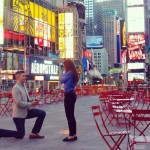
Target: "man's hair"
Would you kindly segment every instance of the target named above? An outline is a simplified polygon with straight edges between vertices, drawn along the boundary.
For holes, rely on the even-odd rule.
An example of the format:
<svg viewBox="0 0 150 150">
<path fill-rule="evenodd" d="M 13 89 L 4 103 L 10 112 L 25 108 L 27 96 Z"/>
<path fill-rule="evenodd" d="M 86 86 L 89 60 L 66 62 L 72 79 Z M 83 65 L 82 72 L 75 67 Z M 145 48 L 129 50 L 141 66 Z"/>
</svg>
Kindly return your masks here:
<svg viewBox="0 0 150 150">
<path fill-rule="evenodd" d="M 15 73 L 15 79 L 17 79 L 17 76 L 23 74 L 21 73 L 26 73 L 22 70 L 18 71 Z"/>
</svg>

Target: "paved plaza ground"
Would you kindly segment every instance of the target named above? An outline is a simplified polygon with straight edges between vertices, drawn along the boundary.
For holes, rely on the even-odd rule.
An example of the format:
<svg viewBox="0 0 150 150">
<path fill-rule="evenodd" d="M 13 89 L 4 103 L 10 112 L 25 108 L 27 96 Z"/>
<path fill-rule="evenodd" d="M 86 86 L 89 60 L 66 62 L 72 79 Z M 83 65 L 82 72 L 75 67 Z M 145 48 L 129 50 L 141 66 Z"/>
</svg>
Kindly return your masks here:
<svg viewBox="0 0 150 150">
<path fill-rule="evenodd" d="M 64 111 L 63 103 L 54 104 L 49 106 L 44 106 L 42 109 L 46 110 L 47 114 L 41 133 L 42 134 L 46 136 L 45 139 L 40 140 L 40 139 L 33 140 L 27 138 L 32 128 L 35 121 L 34 119 L 27 120 L 26 123 L 26 135 L 24 139 L 23 140 L 19 140 L 12 138 L 0 138 L 0 150 L 108 150 L 108 148 L 105 143 L 99 135 L 95 125 L 91 111 L 91 106 L 99 104 L 99 102 L 98 97 L 94 96 L 92 97 L 88 97 L 80 98 L 77 100 L 76 107 L 76 114 L 78 137 L 78 141 L 72 143 L 68 143 L 62 142 L 62 139 L 68 135 L 67 124 Z M 15 131 L 15 127 L 11 118 L 9 117 L 1 117 L 0 120 L 0 128 L 10 129 L 14 129 Z M 136 147 L 136 150 L 150 150 L 150 145 L 146 145 L 148 146 L 140 146 Z"/>
</svg>

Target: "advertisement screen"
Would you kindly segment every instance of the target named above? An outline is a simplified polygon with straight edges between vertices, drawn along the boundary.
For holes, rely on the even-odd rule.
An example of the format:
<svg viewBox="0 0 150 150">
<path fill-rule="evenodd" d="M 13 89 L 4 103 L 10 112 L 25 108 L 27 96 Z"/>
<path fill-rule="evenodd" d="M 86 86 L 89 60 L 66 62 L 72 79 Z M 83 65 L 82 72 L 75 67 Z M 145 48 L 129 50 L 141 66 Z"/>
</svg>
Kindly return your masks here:
<svg viewBox="0 0 150 150">
<path fill-rule="evenodd" d="M 144 4 L 144 0 L 127 0 L 127 5 L 129 6 L 142 5 Z"/>
<path fill-rule="evenodd" d="M 57 79 L 58 81 L 59 76 L 58 78 L 59 74 L 58 76 L 58 66 L 56 61 L 48 60 L 40 58 L 39 58 L 34 57 L 30 58 L 30 73 L 33 75 L 44 75 L 47 81 L 48 80 L 55 80 Z"/>
<path fill-rule="evenodd" d="M 4 40 L 4 35 L 3 22 L 5 20 L 3 20 L 4 6 L 4 0 L 0 0 L 0 44 L 3 44 Z"/>
<path fill-rule="evenodd" d="M 145 32 L 145 28 L 144 23 L 145 22 L 144 19 L 144 7 L 128 7 L 127 10 L 128 18 L 127 16 L 127 21 L 128 25 L 127 23 L 128 28 L 128 32 L 131 33 L 141 32 Z"/>
<path fill-rule="evenodd" d="M 128 37 L 128 54 L 129 60 L 143 60 L 141 59 L 145 60 L 146 59 L 145 44 L 145 35 L 143 34 L 129 34 Z"/>
<path fill-rule="evenodd" d="M 141 79 L 139 80 L 144 80 L 145 78 L 145 73 L 128 73 L 128 81 L 133 81 L 134 78 L 138 80 Z"/>
<path fill-rule="evenodd" d="M 128 64 L 128 69 L 145 69 L 145 63 L 128 63 L 127 66 Z"/>
<path fill-rule="evenodd" d="M 29 0 L 24 2 L 19 0 L 13 0 L 13 12 L 14 10 L 13 17 L 13 25 L 14 31 L 25 33 L 25 34 L 34 36 L 35 37 L 40 38 L 54 42 L 55 40 L 56 33 L 55 29 L 56 23 L 55 25 L 56 19 L 55 12 L 53 12 L 45 8 L 30 1 Z"/>
<path fill-rule="evenodd" d="M 86 36 L 86 47 L 89 48 L 102 48 L 103 46 L 103 37 L 101 36 Z"/>
<path fill-rule="evenodd" d="M 73 34 L 73 13 L 60 13 L 59 16 L 59 46 L 60 54 L 60 58 L 73 58 L 74 56 L 74 49 Z"/>
<path fill-rule="evenodd" d="M 121 48 L 124 47 L 126 47 L 126 39 L 127 41 L 126 34 L 126 25 L 124 20 L 121 20 L 120 23 L 120 36 L 121 44 Z"/>
<path fill-rule="evenodd" d="M 121 63 L 127 63 L 127 50 L 121 50 Z"/>
<path fill-rule="evenodd" d="M 90 58 L 92 58 L 92 52 L 87 50 L 84 50 L 83 53 L 83 57 Z"/>
</svg>

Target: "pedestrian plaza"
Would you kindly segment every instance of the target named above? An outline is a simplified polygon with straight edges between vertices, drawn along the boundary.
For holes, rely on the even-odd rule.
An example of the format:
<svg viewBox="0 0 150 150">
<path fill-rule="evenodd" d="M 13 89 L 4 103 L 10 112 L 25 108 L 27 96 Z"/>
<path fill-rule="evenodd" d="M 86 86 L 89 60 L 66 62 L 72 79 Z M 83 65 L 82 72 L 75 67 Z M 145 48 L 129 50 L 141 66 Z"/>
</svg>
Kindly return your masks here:
<svg viewBox="0 0 150 150">
<path fill-rule="evenodd" d="M 12 138 L 0 138 L 0 150 L 107 150 L 108 148 L 107 146 L 99 134 L 94 121 L 91 109 L 91 106 L 95 105 L 99 105 L 99 97 L 97 96 L 90 96 L 86 97 L 82 97 L 78 98 L 76 105 L 76 109 L 75 113 L 77 122 L 77 129 L 78 141 L 70 143 L 66 143 L 61 140 L 68 135 L 68 130 L 64 109 L 63 102 L 62 102 L 55 104 L 43 106 L 40 108 L 46 110 L 47 114 L 41 133 L 42 134 L 46 136 L 45 139 L 36 139 L 32 140 L 28 138 L 30 132 L 33 126 L 35 120 L 34 119 L 26 120 L 26 135 L 23 140 L 19 140 Z M 15 131 L 15 127 L 11 117 L 9 117 L 3 116 L 5 117 L 0 117 L 0 128 L 10 129 L 14 129 Z M 135 147 L 136 150 L 149 150 L 150 143 L 146 145 L 140 145 Z M 124 126 L 120 126 L 119 129 L 118 128 L 117 126 L 113 126 L 109 125 L 109 128 L 112 130 L 124 130 L 125 128 Z M 122 142 L 123 148 L 125 144 L 126 146 L 126 139 L 123 144 Z"/>
</svg>

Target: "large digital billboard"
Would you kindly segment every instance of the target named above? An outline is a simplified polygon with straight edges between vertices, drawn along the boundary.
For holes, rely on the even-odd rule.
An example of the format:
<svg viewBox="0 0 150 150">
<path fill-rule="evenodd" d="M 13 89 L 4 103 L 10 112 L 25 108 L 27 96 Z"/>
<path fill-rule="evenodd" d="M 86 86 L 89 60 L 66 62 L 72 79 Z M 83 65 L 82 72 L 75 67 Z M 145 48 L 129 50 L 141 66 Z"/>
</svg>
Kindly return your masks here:
<svg viewBox="0 0 150 150">
<path fill-rule="evenodd" d="M 35 37 L 38 38 L 55 42 L 56 35 L 56 23 L 55 25 L 56 19 L 55 12 L 50 11 L 47 7 L 47 9 L 39 5 L 28 0 L 27 1 L 13 0 L 13 27 L 14 31 L 21 32 Z"/>
<path fill-rule="evenodd" d="M 146 74 L 144 73 L 128 73 L 128 81 L 133 81 L 134 78 L 140 80 L 145 80 L 145 78 Z"/>
<path fill-rule="evenodd" d="M 102 48 L 103 46 L 103 37 L 101 36 L 86 36 L 86 48 Z"/>
<path fill-rule="evenodd" d="M 144 0 L 127 0 L 127 5 L 129 6 L 142 5 L 144 4 Z"/>
<path fill-rule="evenodd" d="M 4 31 L 3 26 L 4 22 L 3 24 L 4 18 L 3 19 L 4 7 L 4 0 L 0 0 L 0 44 L 3 44 L 4 40 Z"/>
<path fill-rule="evenodd" d="M 74 43 L 73 38 L 74 40 L 73 35 L 73 13 L 60 13 L 59 16 L 59 26 L 58 24 L 59 32 L 59 46 L 60 54 L 60 58 L 73 58 L 74 56 Z"/>
<path fill-rule="evenodd" d="M 127 10 L 127 19 L 128 33 L 134 33 L 141 32 L 145 32 L 145 28 L 144 21 L 145 23 L 144 14 L 144 7 L 128 7 Z"/>
<path fill-rule="evenodd" d="M 143 34 L 129 34 L 128 37 L 128 56 L 129 60 L 136 60 L 134 61 L 140 60 L 144 60 L 146 59 L 145 44 L 145 35 Z"/>
<path fill-rule="evenodd" d="M 45 76 L 46 80 L 54 80 L 58 79 L 57 80 L 59 79 L 58 70 L 58 66 L 56 61 L 49 60 L 35 57 L 31 57 L 30 60 L 30 71 L 31 75 L 41 75 Z"/>
<path fill-rule="evenodd" d="M 121 48 L 124 47 L 126 47 L 127 42 L 126 33 L 126 24 L 124 20 L 121 20 L 120 23 L 120 29 L 121 43 Z"/>
</svg>

